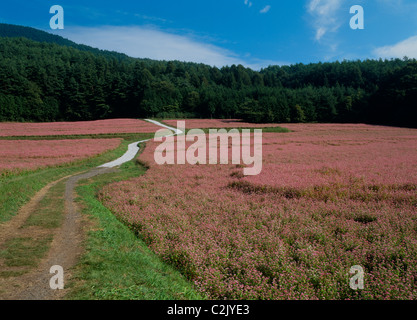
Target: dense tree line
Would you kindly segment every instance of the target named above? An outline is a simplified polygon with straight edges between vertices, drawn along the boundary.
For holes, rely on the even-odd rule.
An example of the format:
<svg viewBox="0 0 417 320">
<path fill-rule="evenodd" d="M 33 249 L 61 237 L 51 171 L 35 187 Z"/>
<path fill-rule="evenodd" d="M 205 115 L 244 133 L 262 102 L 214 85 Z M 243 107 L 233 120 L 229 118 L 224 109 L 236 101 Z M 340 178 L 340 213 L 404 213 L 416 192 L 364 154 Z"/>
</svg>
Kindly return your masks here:
<svg viewBox="0 0 417 320">
<path fill-rule="evenodd" d="M 125 55 L 52 40 L 45 34 L 50 41 L 36 38 L 36 42 L 26 38 L 0 37 L 0 121 L 35 121 L 88 120 L 121 117 L 171 117 L 240 118 L 254 122 L 363 122 L 417 127 L 417 61 L 408 59 L 352 61 L 281 66 L 271 66 L 258 72 L 239 65 L 217 68 L 202 64 L 173 61 L 160 61 L 130 58 Z"/>
</svg>

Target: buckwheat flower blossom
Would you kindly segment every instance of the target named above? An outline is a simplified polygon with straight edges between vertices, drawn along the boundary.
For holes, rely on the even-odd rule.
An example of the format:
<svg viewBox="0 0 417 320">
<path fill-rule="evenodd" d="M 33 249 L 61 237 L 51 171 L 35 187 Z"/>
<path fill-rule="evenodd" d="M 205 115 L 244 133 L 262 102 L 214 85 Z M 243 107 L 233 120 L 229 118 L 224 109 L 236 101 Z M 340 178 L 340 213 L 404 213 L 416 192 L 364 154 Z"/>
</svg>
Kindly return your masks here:
<svg viewBox="0 0 417 320">
<path fill-rule="evenodd" d="M 161 259 L 175 267 L 205 295 L 213 299 L 297 299 L 301 300 L 328 299 L 417 299 L 417 130 L 358 124 L 281 124 L 292 131 L 287 133 L 263 133 L 263 170 L 258 176 L 245 176 L 241 173 L 245 165 L 228 164 L 224 165 L 157 165 L 154 161 L 154 151 L 159 143 L 149 141 L 139 159 L 149 165 L 149 170 L 142 176 L 126 181 L 109 184 L 100 192 L 100 199 L 118 217 L 133 229 Z M 349 287 L 349 270 L 355 264 L 364 268 L 364 289 L 355 291 Z M 230 127 L 230 123 L 222 123 L 218 126 Z M 207 126 L 216 125 L 213 121 Z"/>
</svg>

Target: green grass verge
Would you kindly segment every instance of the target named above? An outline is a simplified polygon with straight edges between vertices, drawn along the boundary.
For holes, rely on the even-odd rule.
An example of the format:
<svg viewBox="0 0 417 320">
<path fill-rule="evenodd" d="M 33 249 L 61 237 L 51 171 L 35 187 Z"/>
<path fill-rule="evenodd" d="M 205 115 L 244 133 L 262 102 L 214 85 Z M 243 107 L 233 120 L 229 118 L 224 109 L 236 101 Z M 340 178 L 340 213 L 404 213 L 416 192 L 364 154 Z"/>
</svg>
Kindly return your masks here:
<svg viewBox="0 0 417 320">
<path fill-rule="evenodd" d="M 239 130 L 239 133 L 242 133 L 242 130 L 250 130 L 250 132 L 254 132 L 255 129 L 261 129 L 262 131 L 262 133 L 287 133 L 292 131 L 288 129 L 281 127 L 273 127 L 257 128 L 237 127 L 233 127 L 229 128 L 210 128 L 200 129 L 203 130 L 206 134 L 210 133 L 210 130 L 219 130 L 224 129 L 228 132 L 233 129 L 235 129 Z M 188 132 L 193 129 L 186 129 L 186 133 L 188 133 Z"/>
<path fill-rule="evenodd" d="M 251 130 L 252 133 L 254 129 L 262 129 L 263 134 L 264 133 L 287 133 L 292 132 L 290 129 L 282 127 L 276 126 L 278 127 L 261 127 L 257 128 L 251 127 L 237 127 L 217 128 L 204 128 L 199 130 L 202 130 L 205 134 L 209 134 L 209 130 L 215 130 L 226 129 L 224 130 L 229 131 L 232 129 L 238 129 L 240 133 L 241 133 L 243 129 L 247 130 Z M 175 127 L 174 125 L 171 125 L 163 121 L 169 119 L 162 119 L 156 120 L 158 119 L 152 119 L 158 121 L 168 126 Z M 193 129 L 188 128 L 185 128 L 185 134 L 186 134 Z M 197 129 L 199 128 L 194 128 Z"/>
<path fill-rule="evenodd" d="M 97 192 L 107 183 L 128 179 L 144 173 L 145 169 L 135 161 L 124 164 L 119 171 L 99 176 L 83 182 L 77 189 L 77 194 L 82 195 L 79 200 L 84 208 L 83 212 L 91 221 L 93 226 L 89 232 L 86 242 L 86 252 L 75 269 L 73 278 L 65 287 L 70 289 L 65 299 L 76 300 L 183 300 L 204 299 L 195 290 L 192 285 L 176 270 L 163 262 L 148 248 L 144 242 L 137 238 L 131 230 L 121 222 L 105 207 L 96 199 Z"/>
<path fill-rule="evenodd" d="M 29 201 L 36 193 L 49 183 L 69 175 L 84 171 L 105 163 L 116 159 L 126 152 L 128 144 L 137 141 L 152 138 L 154 134 L 139 134 L 127 140 L 123 140 L 118 148 L 92 158 L 86 159 L 76 162 L 53 167 L 40 169 L 32 171 L 21 172 L 17 174 L 6 175 L 0 176 L 0 224 L 11 219 L 18 212 L 19 208 Z"/>
</svg>

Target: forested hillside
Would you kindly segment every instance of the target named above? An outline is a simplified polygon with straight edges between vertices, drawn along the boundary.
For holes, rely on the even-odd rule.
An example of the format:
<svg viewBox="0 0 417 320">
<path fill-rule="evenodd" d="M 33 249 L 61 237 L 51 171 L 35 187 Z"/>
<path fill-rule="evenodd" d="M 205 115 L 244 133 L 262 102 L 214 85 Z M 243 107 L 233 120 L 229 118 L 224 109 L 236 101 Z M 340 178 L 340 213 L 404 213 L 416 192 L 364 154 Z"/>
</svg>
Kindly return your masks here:
<svg viewBox="0 0 417 320">
<path fill-rule="evenodd" d="M 417 61 L 408 59 L 352 61 L 285 66 L 271 66 L 258 72 L 239 65 L 218 68 L 200 64 L 175 61 L 159 61 L 129 58 L 125 55 L 77 45 L 70 41 L 35 29 L 25 28 L 16 31 L 12 26 L 0 25 L 0 121 L 38 121 L 83 120 L 123 117 L 169 117 L 240 118 L 255 122 L 362 122 L 417 127 Z"/>
<path fill-rule="evenodd" d="M 60 36 L 48 33 L 34 28 L 22 26 L 15 25 L 5 24 L 0 23 L 0 37 L 18 38 L 23 37 L 34 41 L 41 42 L 51 43 L 60 45 L 64 46 L 68 46 L 83 51 L 87 51 L 95 54 L 109 56 L 109 55 L 120 60 L 130 58 L 126 55 L 121 53 L 102 50 L 85 45 L 79 44 L 64 38 Z"/>
</svg>

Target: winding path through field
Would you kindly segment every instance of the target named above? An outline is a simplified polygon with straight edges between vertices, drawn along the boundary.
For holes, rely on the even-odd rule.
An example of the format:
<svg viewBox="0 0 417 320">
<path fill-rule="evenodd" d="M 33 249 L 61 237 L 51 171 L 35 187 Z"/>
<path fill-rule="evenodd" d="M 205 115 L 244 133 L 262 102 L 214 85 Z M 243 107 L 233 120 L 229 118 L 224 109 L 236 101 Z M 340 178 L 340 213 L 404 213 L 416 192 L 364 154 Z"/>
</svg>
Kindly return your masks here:
<svg viewBox="0 0 417 320">
<path fill-rule="evenodd" d="M 49 251 L 46 257 L 42 260 L 37 269 L 20 277 L 13 279 L 13 283 L 10 283 L 8 293 L 1 299 L 26 300 L 54 300 L 61 299 L 65 294 L 67 290 L 52 290 L 49 284 L 51 277 L 50 268 L 55 265 L 61 266 L 64 271 L 64 285 L 71 276 L 71 269 L 79 259 L 83 252 L 82 243 L 84 235 L 82 216 L 75 201 L 76 195 L 75 188 L 80 180 L 91 178 L 95 176 L 116 171 L 117 167 L 133 159 L 139 150 L 138 144 L 152 139 L 148 139 L 133 143 L 128 146 L 128 151 L 120 158 L 83 173 L 64 178 L 51 183 L 36 194 L 27 205 L 20 210 L 19 214 L 6 225 L 0 226 L 2 231 L 7 231 L 8 238 L 13 235 L 13 230 L 17 230 L 24 223 L 36 206 L 45 196 L 51 187 L 62 180 L 68 179 L 65 183 L 65 216 L 63 224 L 60 229 L 56 232 Z M 181 134 L 181 130 L 162 124 L 157 121 L 146 119 L 146 121 L 153 123 L 161 127 L 174 131 L 174 133 L 165 136 Z M 7 233 L 3 233 L 5 238 Z M 5 240 L 1 236 L 0 240 Z"/>
<path fill-rule="evenodd" d="M 120 158 L 108 163 L 102 165 L 98 168 L 111 168 L 115 167 L 132 160 L 135 156 L 139 150 L 138 144 L 151 140 L 149 139 L 140 141 L 132 143 L 128 147 L 128 151 L 121 157 Z M 163 124 L 159 122 L 154 120 L 146 119 L 146 121 L 150 122 L 167 129 L 174 131 L 174 134 L 169 135 L 165 135 L 165 137 L 176 135 L 183 133 L 181 130 Z"/>
</svg>

